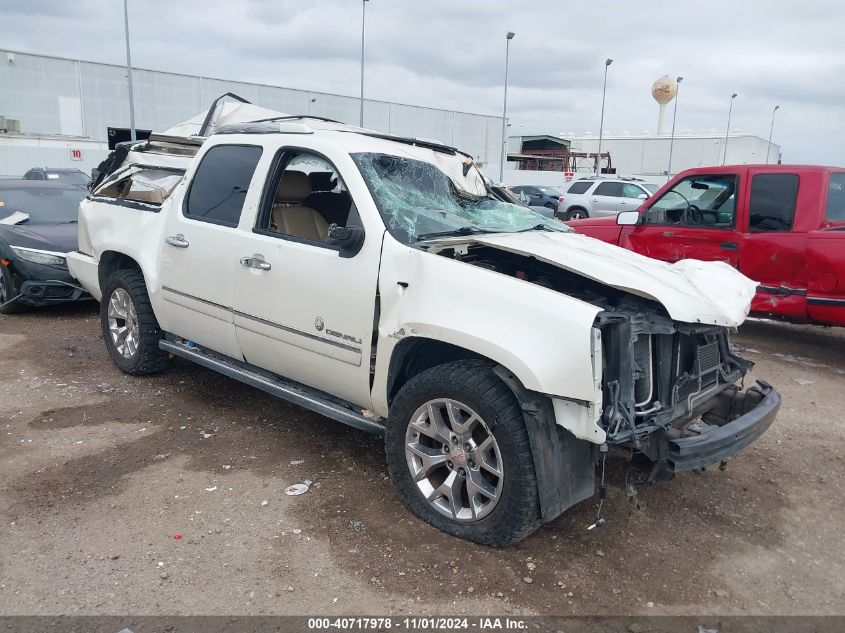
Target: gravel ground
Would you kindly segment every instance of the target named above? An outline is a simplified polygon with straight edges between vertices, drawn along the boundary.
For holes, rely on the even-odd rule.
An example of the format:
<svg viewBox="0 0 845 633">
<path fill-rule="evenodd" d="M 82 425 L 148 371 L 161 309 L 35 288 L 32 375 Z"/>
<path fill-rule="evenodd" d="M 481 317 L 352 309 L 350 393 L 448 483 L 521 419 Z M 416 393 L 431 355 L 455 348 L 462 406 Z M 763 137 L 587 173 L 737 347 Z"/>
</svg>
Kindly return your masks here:
<svg viewBox="0 0 845 633">
<path fill-rule="evenodd" d="M 640 508 L 633 508 L 623 492 L 624 464 L 609 465 L 605 528 L 587 532 L 595 512 L 594 500 L 583 502 L 515 547 L 495 551 L 441 534 L 404 511 L 387 479 L 380 441 L 183 361 L 162 375 L 138 379 L 122 375 L 106 356 L 93 303 L 0 318 L 0 614 L 364 614 L 390 613 L 633 614 L 845 614 L 845 507 L 842 503 L 845 466 L 845 330 L 750 321 L 735 339 L 757 365 L 753 375 L 773 382 L 785 397 L 780 416 L 768 433 L 729 463 L 726 472 L 689 473 L 640 491 Z M 316 484 L 303 496 L 285 497 L 283 488 L 309 478 Z"/>
</svg>

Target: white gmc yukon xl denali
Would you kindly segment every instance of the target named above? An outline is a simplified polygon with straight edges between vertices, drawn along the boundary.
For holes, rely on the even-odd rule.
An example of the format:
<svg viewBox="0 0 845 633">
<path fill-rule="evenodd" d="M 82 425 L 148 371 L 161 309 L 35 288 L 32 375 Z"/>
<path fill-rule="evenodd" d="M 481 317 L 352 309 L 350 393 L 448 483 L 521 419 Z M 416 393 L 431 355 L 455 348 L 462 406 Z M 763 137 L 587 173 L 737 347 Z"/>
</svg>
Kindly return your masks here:
<svg viewBox="0 0 845 633">
<path fill-rule="evenodd" d="M 571 232 L 564 224 L 498 198 L 469 155 L 434 142 L 390 136 L 314 117 L 284 116 L 252 105 L 217 101 L 208 112 L 150 140 L 117 148 L 102 165 L 79 215 L 79 251 L 67 256 L 71 272 L 101 303 L 102 328 L 110 356 L 128 374 L 160 373 L 177 355 L 360 429 L 383 435 L 389 472 L 403 502 L 415 514 L 443 531 L 483 544 L 502 546 L 516 542 L 597 490 L 596 473 L 611 446 L 652 465 L 648 480 L 721 462 L 763 434 L 781 406 L 779 393 L 763 380 L 745 390 L 739 385 L 752 365 L 732 349 L 728 331 L 745 320 L 756 284 L 725 264 L 688 260 L 669 265 Z"/>
</svg>

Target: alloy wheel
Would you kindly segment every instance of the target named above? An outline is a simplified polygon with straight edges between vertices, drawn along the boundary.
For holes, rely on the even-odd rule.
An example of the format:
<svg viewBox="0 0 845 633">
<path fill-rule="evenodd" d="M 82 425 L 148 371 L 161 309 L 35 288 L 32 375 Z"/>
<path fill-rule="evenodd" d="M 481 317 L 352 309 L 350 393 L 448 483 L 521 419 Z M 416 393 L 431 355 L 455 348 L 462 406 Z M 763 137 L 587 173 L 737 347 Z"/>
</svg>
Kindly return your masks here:
<svg viewBox="0 0 845 633">
<path fill-rule="evenodd" d="M 107 311 L 109 330 L 112 341 L 119 354 L 126 358 L 132 358 L 137 351 L 139 342 L 139 329 L 135 306 L 128 292 L 123 288 L 116 288 L 111 295 Z"/>
<path fill-rule="evenodd" d="M 413 480 L 424 497 L 435 510 L 450 519 L 461 522 L 478 521 L 491 513 L 501 498 L 503 482 L 503 467 L 501 455 L 496 440 L 486 422 L 468 406 L 455 400 L 446 398 L 428 401 L 418 408 L 412 417 L 406 432 L 406 461 Z"/>
</svg>

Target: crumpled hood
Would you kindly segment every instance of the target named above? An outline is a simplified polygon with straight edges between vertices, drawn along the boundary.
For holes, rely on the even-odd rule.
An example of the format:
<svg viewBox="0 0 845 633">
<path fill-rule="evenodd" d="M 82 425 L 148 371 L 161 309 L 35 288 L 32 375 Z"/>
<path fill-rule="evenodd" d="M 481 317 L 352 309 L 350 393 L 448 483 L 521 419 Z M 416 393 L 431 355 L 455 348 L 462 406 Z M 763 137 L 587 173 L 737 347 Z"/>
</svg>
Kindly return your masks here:
<svg viewBox="0 0 845 633">
<path fill-rule="evenodd" d="M 46 223 L 44 224 L 0 225 L 0 240 L 4 241 L 11 246 L 16 246 L 41 250 L 65 253 L 78 249 L 78 225 L 74 223 Z"/>
<path fill-rule="evenodd" d="M 481 235 L 467 240 L 519 254 L 531 256 L 614 288 L 656 301 L 664 306 L 672 319 L 683 322 L 712 324 L 730 327 L 739 326 L 747 317 L 758 284 L 724 262 L 708 262 L 689 259 L 670 264 L 629 251 L 577 233 L 528 232 L 518 234 L 496 235 Z"/>
</svg>

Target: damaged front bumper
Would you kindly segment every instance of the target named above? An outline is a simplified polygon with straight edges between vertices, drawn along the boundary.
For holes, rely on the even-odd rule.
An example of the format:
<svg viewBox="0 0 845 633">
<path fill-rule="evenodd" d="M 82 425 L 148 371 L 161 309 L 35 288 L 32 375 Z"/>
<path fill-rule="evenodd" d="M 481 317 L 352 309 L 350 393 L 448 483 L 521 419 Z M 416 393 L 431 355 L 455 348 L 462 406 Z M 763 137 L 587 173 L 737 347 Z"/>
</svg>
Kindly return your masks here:
<svg viewBox="0 0 845 633">
<path fill-rule="evenodd" d="M 702 469 L 711 464 L 721 462 L 749 445 L 765 432 L 773 422 L 780 408 L 780 394 L 762 379 L 745 391 L 739 386 L 754 364 L 741 357 L 731 346 L 727 329 L 719 326 L 679 323 L 644 308 L 639 311 L 629 309 L 604 312 L 597 321 L 602 333 L 602 353 L 604 369 L 602 380 L 604 409 L 600 423 L 607 433 L 607 443 L 643 456 L 652 463 L 651 481 L 660 474 Z"/>
<path fill-rule="evenodd" d="M 721 392 L 713 409 L 703 416 L 706 426 L 693 432 L 686 430 L 676 437 L 668 436 L 669 447 L 666 457 L 666 469 L 671 472 L 677 472 L 702 469 L 709 465 L 722 461 L 747 446 L 761 436 L 773 422 L 781 405 L 781 395 L 766 381 L 758 380 L 756 385 L 743 392 L 736 388 Z"/>
</svg>

